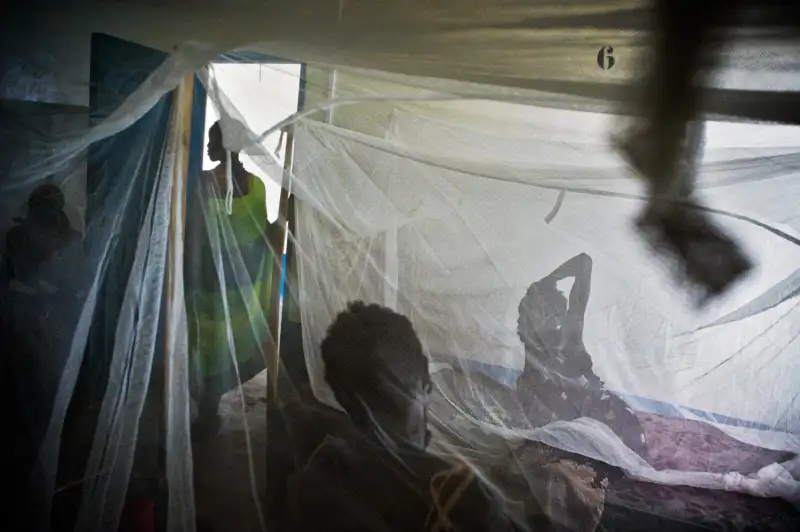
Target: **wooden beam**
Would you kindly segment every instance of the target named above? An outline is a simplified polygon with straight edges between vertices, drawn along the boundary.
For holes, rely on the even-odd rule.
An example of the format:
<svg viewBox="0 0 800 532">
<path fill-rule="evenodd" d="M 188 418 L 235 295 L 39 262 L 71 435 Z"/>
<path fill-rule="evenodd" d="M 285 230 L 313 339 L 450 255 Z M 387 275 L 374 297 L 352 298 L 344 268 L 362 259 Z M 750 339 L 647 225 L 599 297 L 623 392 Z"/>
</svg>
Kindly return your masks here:
<svg viewBox="0 0 800 532">
<path fill-rule="evenodd" d="M 186 212 L 186 200 L 185 196 L 187 188 L 191 131 L 191 125 L 194 85 L 194 73 L 184 77 L 173 93 L 173 118 L 172 127 L 177 128 L 176 160 L 172 176 L 173 182 L 171 206 L 170 226 L 168 236 L 168 259 L 165 276 L 166 290 L 165 321 L 164 380 L 162 391 L 162 404 L 164 429 L 169 425 L 167 402 L 170 384 L 173 378 L 171 361 L 174 354 L 172 351 L 176 343 L 174 336 L 177 330 L 172 323 L 177 293 L 176 279 L 182 278 L 181 272 L 176 271 L 176 264 L 182 265 L 182 260 L 177 260 L 183 252 Z"/>
</svg>

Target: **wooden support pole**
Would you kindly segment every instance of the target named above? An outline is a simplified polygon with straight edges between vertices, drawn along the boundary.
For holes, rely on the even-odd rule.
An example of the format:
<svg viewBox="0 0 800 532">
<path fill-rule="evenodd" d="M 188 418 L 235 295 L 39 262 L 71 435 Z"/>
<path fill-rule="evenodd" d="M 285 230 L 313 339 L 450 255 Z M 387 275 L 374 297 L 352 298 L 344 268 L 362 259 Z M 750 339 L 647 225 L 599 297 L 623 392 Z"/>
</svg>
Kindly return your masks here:
<svg viewBox="0 0 800 532">
<path fill-rule="evenodd" d="M 185 196 L 187 189 L 194 83 L 194 74 L 190 74 L 183 79 L 173 93 L 173 118 L 172 127 L 177 128 L 176 160 L 172 178 L 173 180 L 168 248 L 168 260 L 165 276 L 166 299 L 165 306 L 165 321 L 164 380 L 162 391 L 163 427 L 165 428 L 169 425 L 167 402 L 172 376 L 173 349 L 176 344 L 175 334 L 177 330 L 172 322 L 175 312 L 176 291 L 181 287 L 176 286 L 177 279 L 182 279 L 181 272 L 176 271 L 176 264 L 182 264 L 182 260 L 176 260 L 183 254 L 184 231 L 186 215 L 186 200 Z"/>
</svg>

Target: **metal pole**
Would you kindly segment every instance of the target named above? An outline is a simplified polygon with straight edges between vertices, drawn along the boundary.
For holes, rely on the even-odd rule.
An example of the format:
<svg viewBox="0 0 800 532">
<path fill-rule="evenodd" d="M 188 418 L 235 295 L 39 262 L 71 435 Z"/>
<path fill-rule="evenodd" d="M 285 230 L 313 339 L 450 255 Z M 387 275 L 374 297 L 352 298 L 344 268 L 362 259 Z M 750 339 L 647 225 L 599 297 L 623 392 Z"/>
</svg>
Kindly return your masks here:
<svg viewBox="0 0 800 532">
<path fill-rule="evenodd" d="M 281 283 L 283 279 L 284 262 L 283 257 L 286 251 L 290 226 L 288 216 L 290 197 L 290 177 L 293 163 L 294 141 L 294 134 L 291 128 L 286 133 L 286 155 L 284 161 L 284 182 L 282 187 L 277 219 L 275 223 L 279 229 L 276 236 L 271 239 L 270 244 L 274 253 L 274 259 L 272 272 L 268 323 L 272 349 L 268 358 L 268 372 L 269 392 L 268 396 L 271 403 L 276 404 L 278 400 L 278 380 L 280 369 L 280 338 L 282 326 L 282 312 L 283 302 L 281 296 Z"/>
<path fill-rule="evenodd" d="M 328 92 L 328 99 L 331 100 L 335 97 L 337 74 L 337 70 L 333 69 L 330 74 Z M 332 124 L 334 119 L 334 106 L 329 106 L 326 111 L 325 122 L 328 124 Z"/>
<path fill-rule="evenodd" d="M 294 145 L 294 129 L 289 127 L 286 134 L 286 155 L 284 161 L 284 179 L 279 206 L 278 218 L 275 223 L 279 229 L 278 234 L 270 244 L 275 252 L 275 261 L 272 273 L 270 302 L 268 322 L 272 348 L 267 360 L 268 384 L 268 399 L 270 403 L 277 404 L 279 400 L 278 391 L 278 385 L 281 362 L 280 351 L 280 339 L 282 327 L 283 303 L 281 296 L 281 283 L 284 278 L 284 267 L 288 268 L 288 259 L 285 263 L 283 258 L 287 251 L 290 226 L 290 217 L 294 211 L 293 198 L 291 192 L 291 174 L 293 165 Z M 304 107 L 304 78 L 306 70 L 304 66 L 301 71 L 299 108 Z M 336 71 L 332 70 L 330 79 L 328 98 L 333 98 L 335 94 Z M 326 123 L 332 123 L 333 117 L 332 107 L 326 113 Z"/>
</svg>

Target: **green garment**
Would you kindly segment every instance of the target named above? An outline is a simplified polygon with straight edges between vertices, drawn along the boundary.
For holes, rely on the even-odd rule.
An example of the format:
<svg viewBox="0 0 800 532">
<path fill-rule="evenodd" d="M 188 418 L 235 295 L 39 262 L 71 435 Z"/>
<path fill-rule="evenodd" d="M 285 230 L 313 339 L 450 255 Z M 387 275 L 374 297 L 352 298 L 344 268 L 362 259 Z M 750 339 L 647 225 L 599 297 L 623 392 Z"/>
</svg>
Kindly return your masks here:
<svg viewBox="0 0 800 532">
<path fill-rule="evenodd" d="M 205 220 L 202 212 L 191 221 L 196 224 L 193 228 L 187 227 L 194 241 L 186 261 L 195 262 L 194 275 L 188 275 L 186 291 L 190 350 L 196 369 L 205 379 L 222 373 L 231 373 L 232 368 L 228 329 L 229 325 L 237 360 L 240 365 L 251 360 L 253 356 L 264 358 L 269 346 L 269 332 L 268 325 L 271 290 L 271 279 L 274 260 L 266 238 L 267 218 L 265 186 L 259 178 L 251 175 L 248 194 L 233 199 L 232 215 L 227 213 L 224 198 L 205 199 L 206 207 Z M 209 233 L 218 235 L 226 290 L 223 299 Z"/>
</svg>

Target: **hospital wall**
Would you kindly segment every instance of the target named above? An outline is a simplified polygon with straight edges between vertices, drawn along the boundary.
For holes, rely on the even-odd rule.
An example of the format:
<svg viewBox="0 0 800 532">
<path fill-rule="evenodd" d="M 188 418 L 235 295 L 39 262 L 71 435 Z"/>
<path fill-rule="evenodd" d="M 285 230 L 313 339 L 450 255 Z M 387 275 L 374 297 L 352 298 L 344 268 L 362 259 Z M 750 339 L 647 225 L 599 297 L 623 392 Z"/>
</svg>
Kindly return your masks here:
<svg viewBox="0 0 800 532">
<path fill-rule="evenodd" d="M 26 135 L 30 131 L 40 132 L 55 138 L 86 127 L 88 123 L 90 51 L 90 35 L 74 28 L 57 24 L 46 17 L 23 21 L 6 17 L 0 24 L 0 100 L 4 138 L 0 152 L 0 174 L 5 188 L 13 180 L 19 179 L 19 169 L 28 167 L 36 155 Z M 0 200 L 0 236 L 11 226 L 13 217 L 25 216 L 24 205 L 32 189 L 46 177 L 61 185 L 65 195 L 65 213 L 74 229 L 83 232 L 86 197 L 86 160 L 79 157 L 65 169 L 52 176 L 34 176 L 33 183 L 8 190 Z"/>
</svg>

